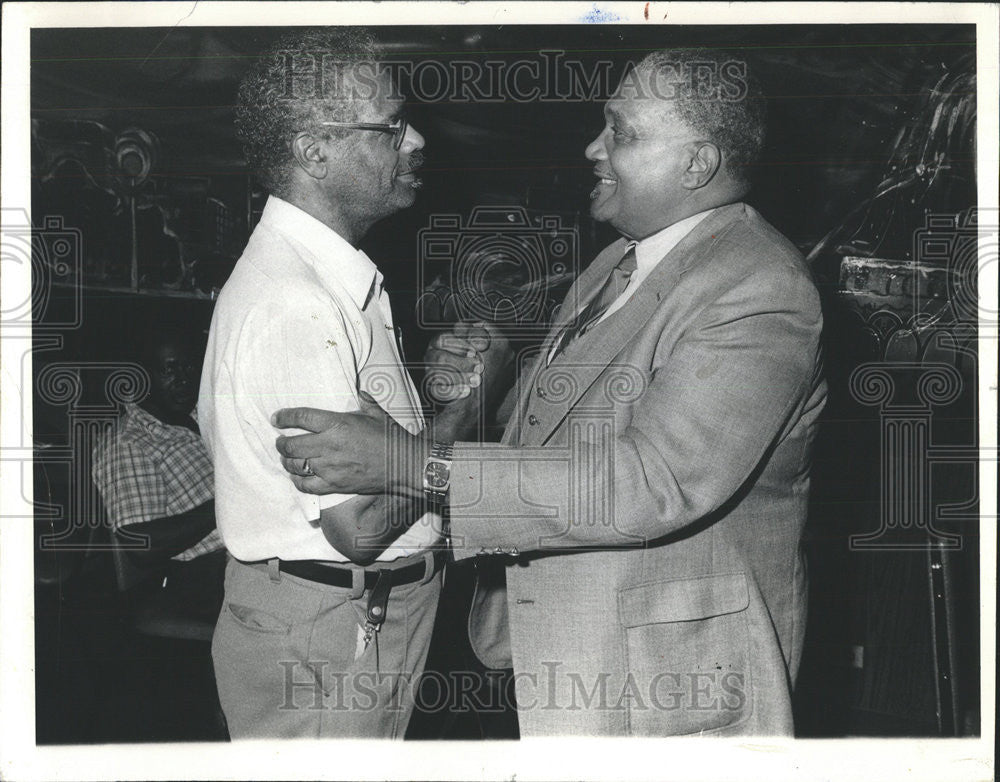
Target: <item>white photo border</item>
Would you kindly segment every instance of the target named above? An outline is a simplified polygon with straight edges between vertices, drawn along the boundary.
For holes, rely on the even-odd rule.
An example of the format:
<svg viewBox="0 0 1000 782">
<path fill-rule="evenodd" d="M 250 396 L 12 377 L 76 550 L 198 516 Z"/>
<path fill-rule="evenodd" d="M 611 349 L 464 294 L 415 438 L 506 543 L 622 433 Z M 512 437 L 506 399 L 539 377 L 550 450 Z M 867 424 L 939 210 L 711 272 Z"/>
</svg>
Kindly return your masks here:
<svg viewBox="0 0 1000 782">
<path fill-rule="evenodd" d="M 534 739 L 515 742 L 382 742 L 373 754 L 371 742 L 309 741 L 38 747 L 35 743 L 32 543 L 31 524 L 9 523 L 9 516 L 31 515 L 30 504 L 22 498 L 19 470 L 0 468 L 0 724 L 0 778 L 18 780 L 149 779 L 587 779 L 782 780 L 787 779 L 984 780 L 993 778 L 996 606 L 996 461 L 981 460 L 981 601 L 982 718 L 980 739 L 823 740 L 715 739 L 709 744 L 683 739 Z M 5 3 L 2 10 L 2 206 L 30 208 L 30 117 L 29 36 L 32 28 L 55 27 L 372 25 L 483 24 L 582 24 L 597 17 L 603 23 L 682 25 L 905 23 L 975 24 L 977 37 L 978 115 L 977 137 L 979 208 L 998 208 L 998 5 L 981 3 L 834 3 L 454 2 L 143 2 L 71 3 Z M 31 357 L 28 335 L 4 335 L 0 350 L 2 377 L 0 425 L 0 447 L 31 445 L 30 416 L 21 421 L 20 410 L 31 411 L 31 389 L 18 387 L 19 367 Z M 982 323 L 980 333 L 980 442 L 983 450 L 996 449 L 997 399 L 997 325 Z M 983 301 L 997 301 L 997 264 L 983 268 L 978 288 Z M 25 277 L 7 274 L 0 281 L 0 299 L 23 300 Z"/>
</svg>

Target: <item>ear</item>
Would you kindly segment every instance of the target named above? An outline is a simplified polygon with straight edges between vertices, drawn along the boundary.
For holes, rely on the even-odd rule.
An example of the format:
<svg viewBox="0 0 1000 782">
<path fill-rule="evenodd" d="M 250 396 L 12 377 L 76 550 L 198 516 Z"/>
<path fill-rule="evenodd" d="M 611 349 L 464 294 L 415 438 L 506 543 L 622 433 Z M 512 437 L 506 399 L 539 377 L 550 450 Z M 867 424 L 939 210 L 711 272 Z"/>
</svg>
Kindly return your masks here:
<svg viewBox="0 0 1000 782">
<path fill-rule="evenodd" d="M 722 162 L 722 154 L 718 147 L 710 142 L 693 142 L 688 150 L 689 156 L 689 163 L 681 178 L 682 187 L 693 190 L 703 187 L 709 183 L 718 172 Z"/>
<path fill-rule="evenodd" d="M 322 179 L 327 176 L 329 169 L 327 151 L 322 143 L 322 140 L 306 132 L 298 132 L 291 142 L 291 152 L 298 165 L 306 174 L 315 179 Z"/>
</svg>

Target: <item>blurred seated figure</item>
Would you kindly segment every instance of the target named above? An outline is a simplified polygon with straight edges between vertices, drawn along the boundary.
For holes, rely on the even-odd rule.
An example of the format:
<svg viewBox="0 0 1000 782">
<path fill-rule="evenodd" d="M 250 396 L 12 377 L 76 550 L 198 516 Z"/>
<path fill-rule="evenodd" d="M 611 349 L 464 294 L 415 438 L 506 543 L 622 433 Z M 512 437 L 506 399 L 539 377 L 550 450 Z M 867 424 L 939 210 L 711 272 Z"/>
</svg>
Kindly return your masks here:
<svg viewBox="0 0 1000 782">
<path fill-rule="evenodd" d="M 114 430 L 95 448 L 92 475 L 106 507 L 113 533 L 134 566 L 147 573 L 145 588 L 161 590 L 160 599 L 196 617 L 215 622 L 221 603 L 226 554 L 215 520 L 213 468 L 193 414 L 199 386 L 200 355 L 190 334 L 162 329 L 144 340 L 139 361 L 150 376 L 150 394 L 140 404 L 127 404 Z"/>
</svg>

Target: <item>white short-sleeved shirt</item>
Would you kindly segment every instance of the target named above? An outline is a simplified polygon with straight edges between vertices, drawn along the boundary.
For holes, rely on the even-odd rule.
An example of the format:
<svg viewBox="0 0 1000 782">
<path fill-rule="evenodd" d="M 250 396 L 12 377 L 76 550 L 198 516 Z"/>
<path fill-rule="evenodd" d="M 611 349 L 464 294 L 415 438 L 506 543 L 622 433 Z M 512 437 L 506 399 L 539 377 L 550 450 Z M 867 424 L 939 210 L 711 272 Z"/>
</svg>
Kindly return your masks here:
<svg viewBox="0 0 1000 782">
<path fill-rule="evenodd" d="M 295 206 L 273 196 L 267 202 L 260 221 L 220 295 L 213 316 L 199 396 L 199 423 L 215 467 L 215 488 L 218 525 L 228 550 L 238 559 L 252 562 L 271 558 L 346 561 L 328 542 L 317 524 L 321 509 L 346 501 L 355 495 L 312 495 L 298 492 L 283 468 L 275 444 L 276 436 L 300 432 L 273 428 L 269 418 L 278 408 L 304 406 L 343 412 L 358 410 L 358 388 L 367 391 L 395 421 L 414 434 L 424 426 L 416 389 L 400 360 L 388 297 L 382 289 L 382 276 L 370 259 L 327 226 Z M 440 539 L 440 517 L 427 513 L 378 558 L 385 561 L 421 551 Z"/>
</svg>

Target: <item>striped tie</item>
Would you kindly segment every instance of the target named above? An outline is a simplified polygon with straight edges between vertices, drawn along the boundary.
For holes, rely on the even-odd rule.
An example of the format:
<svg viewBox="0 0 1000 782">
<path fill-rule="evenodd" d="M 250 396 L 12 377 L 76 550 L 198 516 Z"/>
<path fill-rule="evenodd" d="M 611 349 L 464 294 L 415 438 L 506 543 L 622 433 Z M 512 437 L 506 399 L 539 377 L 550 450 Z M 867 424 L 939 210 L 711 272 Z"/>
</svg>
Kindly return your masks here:
<svg viewBox="0 0 1000 782">
<path fill-rule="evenodd" d="M 563 331 L 558 338 L 557 346 L 550 356 L 554 357 L 566 347 L 596 324 L 608 309 L 626 289 L 633 274 L 637 267 L 635 243 L 631 243 L 620 261 L 614 268 L 600 291 L 583 309 L 579 314 Z"/>
</svg>

